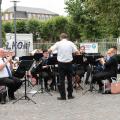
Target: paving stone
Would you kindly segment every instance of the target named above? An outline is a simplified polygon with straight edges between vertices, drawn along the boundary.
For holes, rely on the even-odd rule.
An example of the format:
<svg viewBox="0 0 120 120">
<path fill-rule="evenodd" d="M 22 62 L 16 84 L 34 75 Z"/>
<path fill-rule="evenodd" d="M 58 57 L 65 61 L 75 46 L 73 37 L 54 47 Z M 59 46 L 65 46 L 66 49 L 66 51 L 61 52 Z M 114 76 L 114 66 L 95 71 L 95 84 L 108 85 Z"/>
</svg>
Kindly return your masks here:
<svg viewBox="0 0 120 120">
<path fill-rule="evenodd" d="M 30 101 L 25 100 L 21 100 L 14 104 L 13 104 L 11 100 L 10 102 L 4 105 L 0 105 L 0 119 L 3 120 L 111 120 L 115 119 L 116 120 L 120 120 L 120 115 L 119 117 L 120 109 L 120 95 L 118 94 L 115 95 L 107 94 L 106 95 L 100 94 L 96 92 L 88 92 L 84 95 L 82 95 L 82 90 L 78 90 L 77 93 L 75 90 L 74 93 L 75 99 L 72 99 L 64 101 L 65 100 L 61 101 L 57 100 L 58 95 L 59 96 L 58 92 L 54 91 L 55 92 L 51 92 L 53 96 L 48 95 L 50 94 L 44 93 L 42 93 L 36 94 L 33 98 L 32 95 L 28 94 L 29 97 L 37 103 L 38 104 L 35 104 Z M 22 92 L 18 91 L 20 92 L 15 95 L 19 94 L 19 97 L 23 95 Z"/>
</svg>

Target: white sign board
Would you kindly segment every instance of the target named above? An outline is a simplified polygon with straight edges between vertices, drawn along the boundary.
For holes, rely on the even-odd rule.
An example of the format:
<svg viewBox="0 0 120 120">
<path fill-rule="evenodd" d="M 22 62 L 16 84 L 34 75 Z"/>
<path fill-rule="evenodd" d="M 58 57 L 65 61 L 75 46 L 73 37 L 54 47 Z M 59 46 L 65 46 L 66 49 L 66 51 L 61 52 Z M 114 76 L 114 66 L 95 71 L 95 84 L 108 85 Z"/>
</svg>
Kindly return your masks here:
<svg viewBox="0 0 120 120">
<path fill-rule="evenodd" d="M 120 44 L 120 37 L 118 37 L 117 40 L 117 44 Z"/>
<path fill-rule="evenodd" d="M 16 55 L 17 56 L 19 56 L 17 57 L 28 55 L 29 52 L 33 51 L 33 35 L 31 34 L 16 34 L 16 52 L 17 50 Z M 7 33 L 6 36 L 6 49 L 12 50 L 15 51 L 15 36 L 14 38 L 15 35 L 12 33 Z"/>
<path fill-rule="evenodd" d="M 85 53 L 98 53 L 98 43 L 80 43 L 80 46 L 85 46 Z"/>
</svg>

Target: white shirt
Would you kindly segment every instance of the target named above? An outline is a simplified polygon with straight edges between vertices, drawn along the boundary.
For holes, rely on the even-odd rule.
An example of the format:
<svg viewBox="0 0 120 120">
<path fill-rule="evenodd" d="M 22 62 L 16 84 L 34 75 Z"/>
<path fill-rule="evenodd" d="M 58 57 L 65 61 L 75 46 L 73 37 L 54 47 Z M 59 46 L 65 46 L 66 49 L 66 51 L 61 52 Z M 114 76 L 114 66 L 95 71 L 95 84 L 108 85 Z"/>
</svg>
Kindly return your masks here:
<svg viewBox="0 0 120 120">
<path fill-rule="evenodd" d="M 60 62 L 71 62 L 73 60 L 72 53 L 76 52 L 77 50 L 78 52 L 77 48 L 74 43 L 65 39 L 62 40 L 58 42 L 56 42 L 53 46 L 52 45 L 50 49 L 53 51 L 57 50 L 57 60 Z"/>
<path fill-rule="evenodd" d="M 0 69 L 0 78 L 9 77 L 8 71 L 7 70 L 5 66 L 1 71 Z M 1 57 L 0 59 L 0 64 L 4 64 L 3 60 L 2 59 Z M 7 65 L 9 68 L 10 70 L 10 64 L 8 62 Z"/>
</svg>

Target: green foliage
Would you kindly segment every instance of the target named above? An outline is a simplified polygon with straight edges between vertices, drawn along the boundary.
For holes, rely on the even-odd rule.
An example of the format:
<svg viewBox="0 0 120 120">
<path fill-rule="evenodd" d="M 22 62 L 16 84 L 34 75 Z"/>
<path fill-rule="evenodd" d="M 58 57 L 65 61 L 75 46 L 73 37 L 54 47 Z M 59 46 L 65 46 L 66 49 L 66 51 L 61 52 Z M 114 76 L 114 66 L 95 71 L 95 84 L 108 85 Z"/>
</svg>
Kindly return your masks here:
<svg viewBox="0 0 120 120">
<path fill-rule="evenodd" d="M 19 33 L 27 33 L 26 26 L 26 21 L 24 20 L 17 20 L 16 23 L 16 32 Z M 14 24 L 15 26 L 14 21 L 13 21 L 10 23 L 11 27 L 11 31 L 8 33 L 14 33 L 14 26 L 15 28 Z M 7 33 L 9 32 L 4 31 Z M 9 22 L 8 21 L 8 23 L 9 23 Z"/>
<path fill-rule="evenodd" d="M 2 25 L 4 26 L 2 26 L 4 31 L 4 32 L 9 33 L 13 32 L 12 31 L 12 26 L 11 22 L 3 22 L 3 24 Z"/>
<path fill-rule="evenodd" d="M 3 48 L 5 45 L 6 40 L 5 36 L 5 33 L 2 29 L 2 40 Z"/>
<path fill-rule="evenodd" d="M 80 39 L 80 30 L 78 26 L 76 26 L 78 25 L 74 23 L 71 18 L 68 17 L 67 31 L 67 33 L 68 33 L 71 40 L 71 41 L 75 41 L 75 40 L 79 41 Z"/>
<path fill-rule="evenodd" d="M 99 36 L 99 32 L 97 28 L 99 26 L 98 23 L 94 17 L 95 16 L 92 16 L 86 8 L 87 8 L 86 5 L 86 1 L 84 0 L 70 0 L 65 4 L 67 5 L 66 9 L 68 10 L 69 15 L 71 15 L 72 20 L 73 18 L 73 23 L 77 25 L 75 26 L 79 27 L 77 28 L 80 32 L 80 39 L 90 39 L 94 40 L 95 38 Z"/>
<path fill-rule="evenodd" d="M 27 33 L 26 26 L 26 21 L 24 20 L 18 20 L 16 23 L 16 32 L 19 33 Z"/>
<path fill-rule="evenodd" d="M 32 33 L 33 34 L 33 38 L 36 42 L 37 38 L 39 29 L 39 21 L 35 19 L 30 19 L 32 20 L 28 20 L 26 24 L 26 29 L 28 33 Z"/>
<path fill-rule="evenodd" d="M 107 37 L 112 35 L 114 37 L 118 37 L 120 34 L 120 1 L 116 0 L 68 0 L 70 1 L 66 2 L 67 7 L 66 8 L 69 14 L 73 20 L 74 23 L 77 24 L 80 30 L 81 37 L 85 39 L 90 39 L 94 40 L 96 38 L 102 38 Z"/>
<path fill-rule="evenodd" d="M 111 38 L 120 36 L 120 1 L 116 0 L 68 0 L 66 3 L 66 9 L 67 11 L 69 16 L 68 17 L 58 16 L 50 19 L 46 21 L 42 21 L 34 19 L 26 20 L 20 20 L 16 22 L 17 33 L 32 33 L 35 41 L 38 39 L 36 38 L 41 38 L 42 42 L 50 41 L 51 42 L 55 42 L 59 40 L 59 34 L 63 32 L 64 32 L 68 33 L 71 40 L 74 41 L 78 41 L 89 40 L 94 41 L 95 39 L 99 40 L 102 38 Z M 14 22 L 4 22 L 3 25 L 3 29 L 5 32 L 6 33 L 14 32 Z"/>
<path fill-rule="evenodd" d="M 120 33 L 120 29 L 119 31 L 120 25 L 120 12 L 119 14 L 120 8 L 120 1 L 116 0 L 98 0 L 100 1 L 96 0 L 88 0 L 87 5 L 88 7 L 87 8 L 91 15 L 94 15 L 100 26 L 101 26 L 102 32 L 104 36 L 108 35 L 110 36 L 112 35 L 114 37 L 118 37 Z"/>
<path fill-rule="evenodd" d="M 47 41 L 51 41 L 54 42 L 59 39 L 59 34 L 62 32 L 66 32 L 67 30 L 66 26 L 67 28 L 67 22 L 68 24 L 67 18 L 60 16 L 56 17 L 55 17 L 47 21 L 41 22 L 40 23 L 40 27 L 39 31 L 41 38 Z"/>
<path fill-rule="evenodd" d="M 67 30 L 66 26 L 68 23 L 67 18 L 66 18 L 62 16 L 58 16 L 60 17 L 55 17 L 54 19 L 54 23 L 56 27 L 56 29 L 58 33 L 59 34 L 63 32 L 66 32 Z"/>
</svg>

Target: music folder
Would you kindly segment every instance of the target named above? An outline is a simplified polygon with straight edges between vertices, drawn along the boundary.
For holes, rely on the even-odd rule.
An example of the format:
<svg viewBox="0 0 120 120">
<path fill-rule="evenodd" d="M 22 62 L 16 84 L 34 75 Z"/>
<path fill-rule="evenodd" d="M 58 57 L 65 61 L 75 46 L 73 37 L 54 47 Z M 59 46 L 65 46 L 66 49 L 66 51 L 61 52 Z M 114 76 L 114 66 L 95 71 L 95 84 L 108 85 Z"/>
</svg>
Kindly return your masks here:
<svg viewBox="0 0 120 120">
<path fill-rule="evenodd" d="M 21 64 L 19 65 L 17 70 L 15 72 L 13 76 L 20 78 L 22 78 L 26 75 L 25 74 L 27 70 L 28 72 L 31 67 L 34 61 L 32 60 L 23 60 L 19 63 Z"/>
</svg>

